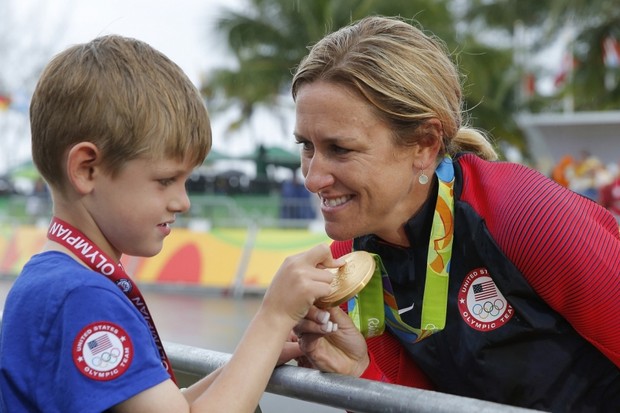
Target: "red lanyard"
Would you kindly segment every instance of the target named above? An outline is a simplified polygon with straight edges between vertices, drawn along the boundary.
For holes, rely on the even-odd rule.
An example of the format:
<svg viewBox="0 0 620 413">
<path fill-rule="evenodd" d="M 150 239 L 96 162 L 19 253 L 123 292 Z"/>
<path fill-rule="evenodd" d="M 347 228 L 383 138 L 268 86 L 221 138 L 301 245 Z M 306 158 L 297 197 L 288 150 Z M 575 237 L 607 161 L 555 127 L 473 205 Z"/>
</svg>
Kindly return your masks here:
<svg viewBox="0 0 620 413">
<path fill-rule="evenodd" d="M 76 228 L 54 216 L 46 237 L 51 240 L 67 248 L 93 270 L 104 275 L 118 286 L 125 294 L 144 318 L 150 330 L 159 352 L 162 363 L 172 379 L 176 383 L 175 376 L 159 335 L 145 301 L 137 286 L 126 273 L 121 263 L 115 263 L 96 245 Z"/>
</svg>

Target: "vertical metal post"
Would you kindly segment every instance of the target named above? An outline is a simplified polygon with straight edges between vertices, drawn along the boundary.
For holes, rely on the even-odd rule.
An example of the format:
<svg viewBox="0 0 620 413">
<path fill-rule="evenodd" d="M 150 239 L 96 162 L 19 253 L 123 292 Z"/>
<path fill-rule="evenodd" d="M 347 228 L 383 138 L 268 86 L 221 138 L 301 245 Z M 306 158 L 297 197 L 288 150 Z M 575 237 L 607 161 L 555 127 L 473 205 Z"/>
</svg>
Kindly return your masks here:
<svg viewBox="0 0 620 413">
<path fill-rule="evenodd" d="M 244 290 L 244 281 L 252 252 L 254 248 L 258 232 L 258 227 L 254 221 L 253 221 L 248 224 L 247 236 L 239 263 L 232 292 L 233 297 L 242 297 Z"/>
</svg>

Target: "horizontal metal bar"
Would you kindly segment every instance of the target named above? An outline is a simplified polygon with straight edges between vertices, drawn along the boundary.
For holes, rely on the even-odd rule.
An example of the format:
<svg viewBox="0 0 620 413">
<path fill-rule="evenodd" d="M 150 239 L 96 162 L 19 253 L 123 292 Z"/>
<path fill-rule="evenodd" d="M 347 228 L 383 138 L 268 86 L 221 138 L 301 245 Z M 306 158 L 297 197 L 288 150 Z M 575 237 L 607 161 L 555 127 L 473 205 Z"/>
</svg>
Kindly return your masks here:
<svg viewBox="0 0 620 413">
<path fill-rule="evenodd" d="M 384 383 L 331 373 L 323 373 L 316 370 L 289 365 L 283 365 L 275 369 L 266 390 L 271 393 L 359 413 L 452 413 L 457 411 L 461 413 L 518 413 L 535 412 L 532 410 L 432 391 Z M 205 376 L 230 360 L 231 354 L 213 351 L 171 342 L 163 342 L 174 370 L 199 377 Z"/>
</svg>

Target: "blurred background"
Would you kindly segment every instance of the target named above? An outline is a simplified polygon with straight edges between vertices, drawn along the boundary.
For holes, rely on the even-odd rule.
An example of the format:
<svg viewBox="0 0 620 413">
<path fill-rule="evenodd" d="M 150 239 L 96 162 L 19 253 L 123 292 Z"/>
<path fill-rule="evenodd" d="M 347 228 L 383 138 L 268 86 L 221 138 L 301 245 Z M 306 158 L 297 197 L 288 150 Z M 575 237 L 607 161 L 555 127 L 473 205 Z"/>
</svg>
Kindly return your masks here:
<svg viewBox="0 0 620 413">
<path fill-rule="evenodd" d="M 423 28 L 444 40 L 461 70 L 466 98 L 465 108 L 471 124 L 487 131 L 504 159 L 532 165 L 551 177 L 556 167 L 567 168 L 569 156 L 574 167 L 586 157 L 598 158 L 602 174 L 599 184 L 617 174 L 620 95 L 620 8 L 615 0 L 519 0 L 417 0 L 408 2 L 384 0 L 299 1 L 291 0 L 180 0 L 173 2 L 93 0 L 87 2 L 72 0 L 0 0 L 0 196 L 37 194 L 43 188 L 37 184 L 37 173 L 30 161 L 28 113 L 29 98 L 42 68 L 54 54 L 75 43 L 87 41 L 102 34 L 117 33 L 146 40 L 180 64 L 203 94 L 213 119 L 214 150 L 188 183 L 188 189 L 199 198 L 203 195 L 232 197 L 237 208 L 245 209 L 244 197 L 262 213 L 279 218 L 313 219 L 314 211 L 304 198 L 297 151 L 292 139 L 293 103 L 289 93 L 293 69 L 312 44 L 330 31 L 368 14 L 398 15 L 416 20 Z M 281 209 L 280 198 L 300 199 Z M 25 208 L 18 202 L 11 213 Z"/>
</svg>

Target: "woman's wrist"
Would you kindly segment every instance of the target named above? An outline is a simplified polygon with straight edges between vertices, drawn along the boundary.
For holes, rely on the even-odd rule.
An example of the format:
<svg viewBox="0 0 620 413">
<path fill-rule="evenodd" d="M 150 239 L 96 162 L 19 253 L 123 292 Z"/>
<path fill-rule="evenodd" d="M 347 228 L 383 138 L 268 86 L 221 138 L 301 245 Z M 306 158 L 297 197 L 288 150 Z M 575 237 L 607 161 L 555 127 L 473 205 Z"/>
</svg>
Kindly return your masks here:
<svg viewBox="0 0 620 413">
<path fill-rule="evenodd" d="M 367 353 L 366 356 L 361 359 L 355 366 L 353 370 L 350 375 L 354 377 L 363 377 L 371 365 L 371 361 Z"/>
</svg>

